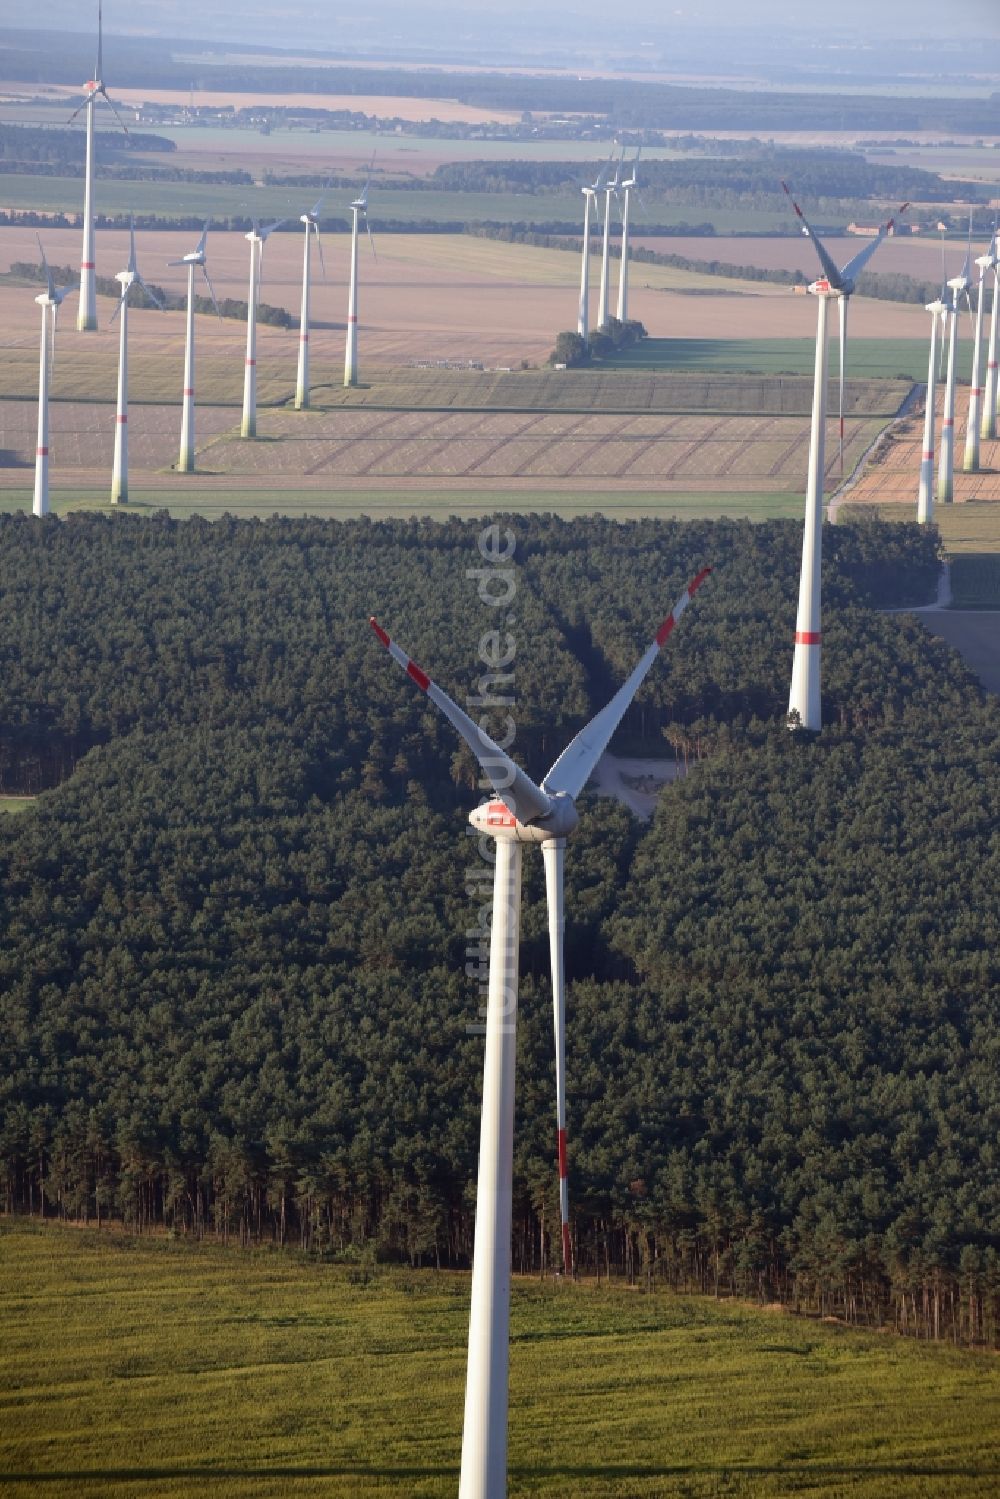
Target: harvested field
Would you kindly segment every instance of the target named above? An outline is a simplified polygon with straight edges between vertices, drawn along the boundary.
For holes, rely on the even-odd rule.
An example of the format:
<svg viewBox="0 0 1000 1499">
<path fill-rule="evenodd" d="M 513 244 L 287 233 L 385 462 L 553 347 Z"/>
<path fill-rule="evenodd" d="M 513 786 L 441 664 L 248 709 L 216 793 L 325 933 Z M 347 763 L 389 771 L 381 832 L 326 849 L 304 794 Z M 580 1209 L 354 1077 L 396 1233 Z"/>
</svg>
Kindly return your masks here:
<svg viewBox="0 0 1000 1499">
<path fill-rule="evenodd" d="M 378 262 L 365 253 L 361 266 L 362 363 L 397 364 L 410 360 L 476 360 L 501 366 L 546 360 L 558 330 L 575 325 L 579 268 L 578 257 L 563 252 L 452 235 L 387 235 L 378 240 Z M 801 341 L 800 352 L 790 367 L 800 368 L 814 337 L 815 309 L 811 302 L 782 288 L 723 280 L 657 267 L 636 266 L 631 277 L 631 309 L 653 335 L 688 341 Z M 346 305 L 346 235 L 327 237 L 327 281 L 317 278 L 313 294 L 318 346 L 335 344 L 340 352 Z M 920 308 L 854 299 L 855 351 L 867 341 L 926 339 L 926 315 Z M 269 240 L 264 264 L 261 299 L 298 315 L 301 271 L 301 236 L 279 232 Z M 190 249 L 196 236 L 171 231 L 138 236 L 139 263 L 145 278 L 181 295 L 186 285 L 182 269 L 166 265 Z M 209 265 L 218 296 L 246 296 L 247 246 L 241 234 L 217 232 L 209 238 Z M 33 300 L 4 287 L 0 292 L 6 346 L 33 337 Z M 5 228 L 0 229 L 0 271 L 16 260 L 38 260 L 33 229 Z M 127 233 L 106 230 L 97 236 L 98 272 L 113 275 L 127 260 Z M 76 265 L 80 254 L 79 230 L 51 229 L 43 237 L 51 263 Z M 174 337 L 184 336 L 180 315 L 168 315 L 178 329 Z"/>
<path fill-rule="evenodd" d="M 314 93 L 243 93 L 194 88 L 194 98 L 196 106 L 239 109 L 252 107 L 273 108 L 281 107 L 357 111 L 370 115 L 390 116 L 416 121 L 437 119 L 443 122 L 489 123 L 495 121 L 516 122 L 520 116 L 517 111 L 481 108 L 464 104 L 456 100 L 415 98 L 403 96 L 318 94 Z M 115 102 L 136 109 L 144 103 L 175 104 L 180 110 L 187 107 L 191 96 L 188 90 L 130 88 L 115 87 L 114 95 Z M 47 89 L 48 93 L 74 100 L 79 98 L 80 88 L 51 84 Z M 24 84 L 16 86 L 23 92 Z"/>
<path fill-rule="evenodd" d="M 915 507 L 921 458 L 923 433 L 923 411 L 918 407 L 909 417 L 894 426 L 866 471 L 851 491 L 849 503 L 894 503 Z M 955 505 L 959 506 L 967 503 L 1000 501 L 1000 440 L 981 442 L 981 471 L 976 474 L 965 474 L 962 469 L 969 398 L 968 390 L 960 389 L 957 393 L 955 434 Z M 939 391 L 937 428 L 939 444 L 944 395 Z"/>
<path fill-rule="evenodd" d="M 236 409 L 212 406 L 198 412 L 198 465 L 203 471 L 261 482 L 293 480 L 305 486 L 343 480 L 484 481 L 576 482 L 591 489 L 612 480 L 638 489 L 799 491 L 804 481 L 808 446 L 807 418 L 684 414 L 680 416 L 535 413 L 340 410 L 300 412 L 273 408 L 258 413 L 258 440 L 249 443 L 236 436 Z M 52 406 L 51 441 L 53 470 L 78 477 L 95 470 L 110 469 L 114 428 L 113 406 L 57 401 Z M 130 412 L 130 456 L 133 473 L 150 475 L 176 462 L 180 415 L 177 406 L 135 405 Z M 0 406 L 6 469 L 0 480 L 20 485 L 34 458 L 36 411 L 34 403 L 9 401 Z M 847 422 L 847 463 L 857 459 L 882 425 L 859 417 Z M 837 457 L 830 428 L 828 475 L 834 479 Z"/>
<path fill-rule="evenodd" d="M 783 238 L 748 236 L 704 236 L 636 237 L 635 243 L 654 251 L 675 254 L 693 259 L 751 266 L 772 270 L 799 271 L 811 279 L 818 273 L 818 263 L 811 245 L 798 234 Z M 903 273 L 921 280 L 936 280 L 941 274 L 941 245 L 938 237 L 901 234 L 884 241 L 869 269 L 877 273 Z M 825 243 L 837 265 L 843 265 L 863 248 L 865 240 L 855 235 L 826 238 Z M 956 241 L 946 243 L 949 276 L 958 273 L 964 260 L 965 246 Z"/>
</svg>

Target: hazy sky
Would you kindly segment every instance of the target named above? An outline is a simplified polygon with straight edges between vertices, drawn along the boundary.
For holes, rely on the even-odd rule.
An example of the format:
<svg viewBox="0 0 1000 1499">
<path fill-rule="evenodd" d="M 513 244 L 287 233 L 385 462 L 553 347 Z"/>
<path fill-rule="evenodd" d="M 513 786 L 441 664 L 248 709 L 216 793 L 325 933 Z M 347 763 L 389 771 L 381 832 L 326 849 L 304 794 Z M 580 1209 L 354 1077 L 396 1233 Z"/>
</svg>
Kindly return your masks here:
<svg viewBox="0 0 1000 1499">
<path fill-rule="evenodd" d="M 966 38 L 973 56 L 976 40 L 1000 41 L 1000 0 L 868 0 L 836 0 L 825 6 L 813 0 L 614 0 L 495 0 L 337 0 L 173 0 L 105 0 L 106 31 L 190 38 L 231 35 L 236 44 L 257 41 L 287 48 L 308 46 L 310 40 L 324 48 L 348 45 L 360 34 L 389 46 L 393 37 L 417 35 L 433 48 L 439 37 L 459 37 L 486 31 L 504 34 L 516 49 L 519 34 L 526 39 L 558 29 L 586 44 L 612 37 L 618 46 L 641 43 L 644 30 L 660 42 L 673 31 L 679 36 L 697 28 L 708 42 L 715 29 L 786 27 L 797 36 L 812 35 L 820 42 L 835 32 L 854 44 L 894 35 L 911 40 L 937 38 L 952 45 Z M 0 25 L 90 29 L 90 16 L 96 21 L 97 0 L 49 0 L 43 11 L 29 11 L 21 0 L 0 0 Z"/>
</svg>

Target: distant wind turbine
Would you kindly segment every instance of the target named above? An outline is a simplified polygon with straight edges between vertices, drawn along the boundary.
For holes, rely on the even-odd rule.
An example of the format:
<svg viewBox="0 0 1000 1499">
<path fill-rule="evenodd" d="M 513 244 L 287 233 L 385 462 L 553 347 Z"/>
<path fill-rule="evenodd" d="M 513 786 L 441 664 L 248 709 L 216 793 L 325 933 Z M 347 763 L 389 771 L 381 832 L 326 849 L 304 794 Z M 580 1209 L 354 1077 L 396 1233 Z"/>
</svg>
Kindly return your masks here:
<svg viewBox="0 0 1000 1499">
<path fill-rule="evenodd" d="M 581 186 L 581 191 L 585 198 L 585 208 L 579 306 L 577 331 L 580 337 L 586 341 L 589 337 L 589 272 L 590 264 L 591 212 L 593 207 L 599 220 L 599 211 L 597 194 L 600 189 L 604 172 L 608 168 L 602 168 L 593 184 Z"/>
<path fill-rule="evenodd" d="M 967 417 L 966 441 L 963 462 L 963 471 L 967 473 L 979 472 L 980 467 L 980 440 L 983 421 L 983 402 L 984 390 L 980 383 L 981 373 L 984 297 L 987 272 L 996 267 L 996 233 L 995 229 L 987 252 L 976 259 L 975 264 L 979 271 L 975 320 L 970 396 Z"/>
<path fill-rule="evenodd" d="M 937 498 L 940 503 L 952 503 L 954 495 L 954 430 L 959 304 L 963 294 L 970 306 L 969 289 L 971 282 L 971 249 L 972 227 L 970 216 L 969 244 L 963 268 L 959 275 L 948 280 L 947 285 L 953 294 L 948 313 L 949 320 L 948 359 L 941 441 Z"/>
<path fill-rule="evenodd" d="M 991 259 L 993 274 L 992 301 L 985 399 L 981 430 L 982 439 L 993 440 L 997 435 L 998 402 L 1000 397 L 998 390 L 998 313 L 1000 306 L 1000 248 L 998 244 L 998 227 L 995 220 L 993 235 L 988 255 Z"/>
<path fill-rule="evenodd" d="M 185 355 L 181 437 L 178 472 L 193 472 L 195 468 L 195 396 L 194 285 L 195 269 L 200 268 L 204 276 L 217 316 L 221 316 L 207 268 L 206 253 L 208 226 L 206 221 L 196 249 L 177 261 L 167 262 L 172 266 L 186 266 L 188 271 Z"/>
<path fill-rule="evenodd" d="M 37 436 L 33 504 L 33 512 L 37 517 L 49 514 L 49 400 L 50 382 L 54 358 L 57 318 L 60 305 L 73 287 L 56 288 L 40 239 L 36 234 L 47 284 L 46 291 L 36 296 L 35 300 L 42 310 L 40 351 Z"/>
<path fill-rule="evenodd" d="M 821 561 L 824 483 L 825 475 L 825 437 L 828 370 L 828 302 L 834 296 L 840 304 L 840 346 L 841 440 L 843 444 L 843 399 L 847 325 L 846 302 L 854 291 L 857 277 L 893 226 L 893 218 L 883 225 L 874 239 L 842 268 L 838 268 L 802 212 L 786 184 L 781 183 L 798 217 L 802 233 L 812 241 L 824 273 L 808 290 L 817 297 L 818 309 L 812 414 L 802 560 L 789 705 L 789 725 L 818 731 L 821 727 Z"/>
<path fill-rule="evenodd" d="M 937 335 L 939 318 L 943 327 L 947 324 L 948 306 L 944 298 L 945 290 L 943 286 L 940 296 L 925 308 L 932 315 L 923 440 L 918 497 L 917 521 L 923 525 L 933 522 L 937 364 Z"/>
<path fill-rule="evenodd" d="M 311 236 L 315 234 L 324 280 L 326 276 L 318 215 L 326 194 L 324 193 L 311 209 L 299 216 L 305 228 L 299 346 L 295 409 L 306 409 L 310 403 L 309 358 L 310 316 L 310 258 Z"/>
<path fill-rule="evenodd" d="M 691 581 L 632 672 L 608 704 L 570 741 L 539 786 L 407 656 L 373 617 L 370 624 L 384 647 L 465 740 L 494 790 L 494 799 L 474 809 L 469 820 L 477 831 L 496 842 L 479 1161 L 464 1425 L 459 1499 L 505 1499 L 507 1473 L 508 1373 L 514 1107 L 522 852 L 524 844 L 541 843 L 547 888 L 556 1053 L 557 1131 L 564 1268 L 572 1270 L 566 1179 L 564 934 L 563 890 L 566 841 L 579 822 L 575 803 L 648 672 L 710 568 L 705 568 Z"/>
<path fill-rule="evenodd" d="M 127 136 L 127 127 L 110 100 L 103 78 L 102 39 L 102 0 L 98 2 L 98 36 L 95 76 L 84 85 L 85 98 L 70 117 L 68 123 L 72 123 L 82 110 L 86 109 L 85 197 L 83 219 L 83 233 L 77 327 L 78 331 L 93 331 L 97 329 L 95 239 L 93 209 L 94 143 L 94 110 L 98 97 L 102 97 Z"/>
<path fill-rule="evenodd" d="M 608 322 L 610 306 L 610 243 L 612 198 L 617 199 L 620 182 L 622 163 L 620 158 L 616 165 L 614 178 L 605 183 L 605 213 L 603 233 L 602 263 L 599 302 L 598 323 L 599 328 L 605 328 Z"/>
<path fill-rule="evenodd" d="M 359 218 L 364 219 L 373 256 L 377 261 L 368 215 L 368 195 L 375 158 L 373 154 L 364 188 L 358 198 L 351 203 L 352 221 L 349 285 L 349 297 L 345 353 L 344 387 L 352 387 L 358 384 L 357 343 L 358 303 L 358 242 Z"/>
<path fill-rule="evenodd" d="M 639 159 L 641 152 L 640 146 L 632 163 L 631 176 L 621 183 L 623 198 L 621 251 L 618 294 L 617 315 L 619 322 L 626 323 L 628 316 L 628 289 L 630 242 L 630 201 L 633 190 L 639 196 L 637 173 Z"/>
<path fill-rule="evenodd" d="M 145 283 L 137 269 L 134 222 L 134 215 L 130 223 L 130 250 L 127 268 L 116 276 L 122 287 L 122 293 L 111 320 L 120 315 L 120 341 L 114 454 L 111 493 L 111 503 L 128 503 L 128 322 L 129 297 L 132 286 L 137 282 L 156 307 L 162 310 L 162 304 Z"/>
<path fill-rule="evenodd" d="M 257 320 L 264 245 L 267 239 L 285 220 L 281 219 L 261 228 L 254 219 L 251 230 L 245 236 L 251 247 L 249 280 L 244 392 L 241 434 L 242 438 L 254 438 L 256 434 L 256 342 Z"/>
</svg>

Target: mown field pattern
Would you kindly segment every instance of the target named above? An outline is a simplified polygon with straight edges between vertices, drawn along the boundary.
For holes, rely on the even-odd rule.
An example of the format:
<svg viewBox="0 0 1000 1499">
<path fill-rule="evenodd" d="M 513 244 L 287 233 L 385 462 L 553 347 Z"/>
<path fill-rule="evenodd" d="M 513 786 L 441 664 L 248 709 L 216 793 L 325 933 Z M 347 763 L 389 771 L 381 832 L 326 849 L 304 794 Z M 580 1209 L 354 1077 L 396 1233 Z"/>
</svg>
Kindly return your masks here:
<svg viewBox="0 0 1000 1499">
<path fill-rule="evenodd" d="M 354 480 L 454 481 L 467 484 L 514 480 L 540 483 L 575 481 L 587 487 L 611 481 L 642 489 L 676 487 L 683 491 L 798 491 L 807 463 L 809 432 L 805 417 L 680 414 L 629 414 L 349 409 L 302 413 L 284 409 L 261 412 L 256 442 L 239 438 L 234 408 L 214 407 L 199 413 L 198 469 L 207 474 L 318 485 Z M 62 401 L 53 405 L 51 419 L 52 462 L 72 475 L 111 465 L 114 408 Z M 129 419 L 132 469 L 147 473 L 169 469 L 178 459 L 177 408 L 136 404 Z M 2 411 L 6 468 L 15 475 L 32 465 L 37 409 L 29 402 L 7 402 Z M 882 422 L 850 419 L 847 424 L 846 462 L 849 467 L 875 438 Z M 837 475 L 838 454 L 830 441 L 827 475 Z"/>
<path fill-rule="evenodd" d="M 381 1271 L 374 1279 L 288 1254 L 257 1254 L 53 1227 L 44 1232 L 8 1223 L 0 1232 L 0 1410 L 0 1483 L 9 1499 L 45 1492 L 106 1499 L 192 1494 L 260 1499 L 300 1495 L 441 1499 L 456 1492 L 469 1290 L 466 1275 Z M 992 1358 L 915 1344 L 712 1300 L 516 1280 L 512 1308 L 510 1495 L 566 1499 L 707 1499 L 711 1496 L 932 1496 L 936 1499 L 983 1496 L 1000 1480 L 995 1450 L 984 1437 L 1000 1420 L 1000 1371 Z"/>
</svg>

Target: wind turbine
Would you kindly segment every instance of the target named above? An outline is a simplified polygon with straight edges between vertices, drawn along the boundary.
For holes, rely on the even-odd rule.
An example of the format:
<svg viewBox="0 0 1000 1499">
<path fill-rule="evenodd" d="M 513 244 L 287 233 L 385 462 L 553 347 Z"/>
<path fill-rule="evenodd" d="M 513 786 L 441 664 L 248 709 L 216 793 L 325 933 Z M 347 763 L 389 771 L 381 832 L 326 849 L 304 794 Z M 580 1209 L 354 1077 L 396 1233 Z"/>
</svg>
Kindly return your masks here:
<svg viewBox="0 0 1000 1499">
<path fill-rule="evenodd" d="M 495 867 L 486 1026 L 483 1094 L 461 1476 L 459 1499 L 504 1499 L 506 1492 L 509 1318 L 514 1104 L 522 846 L 526 843 L 541 843 L 546 877 L 553 995 L 556 1064 L 558 1149 L 564 1266 L 572 1269 L 566 1178 L 565 1089 L 565 987 L 563 957 L 563 878 L 566 841 L 579 822 L 575 803 L 644 678 L 710 569 L 705 567 L 689 584 L 636 666 L 614 697 L 566 747 L 539 786 L 419 668 L 372 617 L 371 626 L 391 655 L 454 726 L 475 755 L 496 795 L 469 814 L 474 829 L 495 841 Z"/>
<path fill-rule="evenodd" d="M 194 279 L 196 267 L 202 270 L 217 316 L 221 316 L 207 268 L 206 253 L 208 226 L 206 221 L 196 249 L 177 261 L 167 262 L 172 266 L 185 265 L 188 271 L 185 357 L 180 455 L 177 467 L 179 472 L 193 472 L 195 467 L 195 393 L 194 380 L 195 364 L 194 341 Z"/>
<path fill-rule="evenodd" d="M 948 280 L 947 285 L 952 292 L 949 316 L 948 360 L 938 479 L 938 499 L 940 503 L 952 503 L 954 493 L 954 428 L 956 369 L 959 305 L 962 294 L 969 302 L 968 291 L 971 280 L 971 216 L 969 242 L 963 268 L 959 275 Z"/>
<path fill-rule="evenodd" d="M 585 198 L 585 211 L 583 233 L 583 244 L 577 334 L 586 341 L 589 337 L 589 276 L 590 254 L 590 231 L 591 209 L 595 210 L 599 221 L 599 210 L 597 199 L 606 167 L 600 170 L 594 184 L 581 186 L 581 191 Z"/>
<path fill-rule="evenodd" d="M 299 348 L 295 409 L 306 409 L 310 403 L 309 376 L 309 348 L 310 258 L 311 236 L 314 231 L 324 280 L 326 276 L 319 225 L 318 214 L 325 197 L 325 192 L 311 209 L 299 216 L 305 227 L 302 297 L 301 304 Z"/>
<path fill-rule="evenodd" d="M 629 238 L 630 200 L 633 188 L 638 195 L 637 169 L 641 148 L 640 146 L 632 163 L 632 176 L 621 183 L 624 200 L 622 215 L 622 233 L 617 312 L 618 320 L 623 323 L 627 320 L 628 310 Z"/>
<path fill-rule="evenodd" d="M 877 234 L 863 249 L 839 270 L 836 265 L 807 221 L 785 182 L 781 184 L 799 220 L 802 234 L 812 240 L 826 277 L 838 299 L 839 313 L 839 461 L 841 475 L 844 468 L 844 446 L 845 426 L 844 411 L 848 310 L 848 302 L 856 287 L 857 278 L 884 239 L 894 230 L 896 217 L 901 217 L 910 204 L 904 202 L 894 216 L 881 225 Z"/>
<path fill-rule="evenodd" d="M 998 394 L 997 336 L 998 332 L 998 309 L 1000 305 L 1000 249 L 998 245 L 998 230 L 996 220 L 988 254 L 993 272 L 993 287 L 985 402 L 982 419 L 981 436 L 988 441 L 997 437 Z"/>
<path fill-rule="evenodd" d="M 789 706 L 789 726 L 818 731 L 821 727 L 821 556 L 825 462 L 825 435 L 828 374 L 828 302 L 834 296 L 840 304 L 840 431 L 843 444 L 843 400 L 847 325 L 846 302 L 854 291 L 857 277 L 893 226 L 895 220 L 889 219 L 864 249 L 840 269 L 812 229 L 784 181 L 782 185 L 797 215 L 803 234 L 812 240 L 824 273 L 808 290 L 817 297 L 818 309 L 813 398 L 802 561 Z"/>
<path fill-rule="evenodd" d="M 983 421 L 982 402 L 984 391 L 980 383 L 984 302 L 984 289 L 987 272 L 996 267 L 996 232 L 995 229 L 987 252 L 976 259 L 975 263 L 979 270 L 977 302 L 974 327 L 974 341 L 970 396 L 967 417 L 966 441 L 962 470 L 967 473 L 979 472 L 980 466 L 980 438 Z"/>
<path fill-rule="evenodd" d="M 73 287 L 56 288 L 40 240 L 36 234 L 47 284 L 46 291 L 36 296 L 35 300 L 42 310 L 39 373 L 38 418 L 33 504 L 33 512 L 37 517 L 49 514 L 49 388 L 54 356 L 56 327 L 59 307 Z"/>
<path fill-rule="evenodd" d="M 943 326 L 947 324 L 948 306 L 944 299 L 944 286 L 942 292 L 934 302 L 927 304 L 926 309 L 932 316 L 926 397 L 924 429 L 919 485 L 917 519 L 919 523 L 928 524 L 933 521 L 934 489 L 934 440 L 936 417 L 937 347 L 937 334 L 939 318 Z"/>
<path fill-rule="evenodd" d="M 242 438 L 252 438 L 256 436 L 256 327 L 262 265 L 263 248 L 269 235 L 286 220 L 282 219 L 261 228 L 254 219 L 251 230 L 245 236 L 251 246 L 248 303 L 244 393 L 241 433 Z"/>
<path fill-rule="evenodd" d="M 598 324 L 599 328 L 604 328 L 608 322 L 610 301 L 610 241 L 612 196 L 617 198 L 621 174 L 622 162 L 620 158 L 616 166 L 614 178 L 605 183 L 605 214 L 603 236 L 602 264 L 599 301 Z"/>
<path fill-rule="evenodd" d="M 83 220 L 83 233 L 77 327 L 78 331 L 95 331 L 97 327 L 95 266 L 95 241 L 93 211 L 94 132 L 94 109 L 98 97 L 102 96 L 126 135 L 127 127 L 110 100 L 103 78 L 102 43 L 102 0 L 98 2 L 98 43 L 94 77 L 84 85 L 86 97 L 70 117 L 68 123 L 72 123 L 82 110 L 86 109 L 85 198 Z"/>
<path fill-rule="evenodd" d="M 368 217 L 367 200 L 375 158 L 373 154 L 368 173 L 368 178 L 360 195 L 350 205 L 352 216 L 352 231 L 350 261 L 349 297 L 345 354 L 344 387 L 357 386 L 357 304 L 358 282 L 358 238 L 359 218 L 363 215 L 373 256 L 377 260 Z"/>
<path fill-rule="evenodd" d="M 133 215 L 130 224 L 130 247 L 128 264 L 125 270 L 117 274 L 116 278 L 122 286 L 122 293 L 111 320 L 121 315 L 115 439 L 111 495 L 111 503 L 128 503 L 128 437 L 127 433 L 128 413 L 128 319 L 129 297 L 132 286 L 137 282 L 157 308 L 162 309 L 162 304 L 145 283 L 137 269 L 135 243 L 134 220 Z"/>
</svg>

